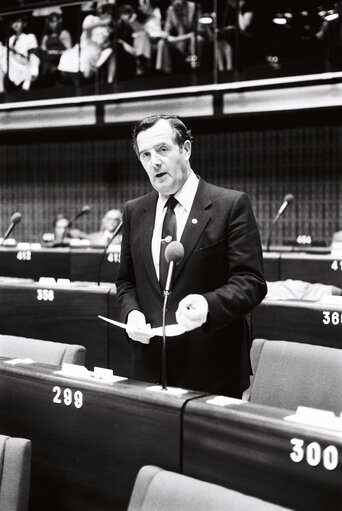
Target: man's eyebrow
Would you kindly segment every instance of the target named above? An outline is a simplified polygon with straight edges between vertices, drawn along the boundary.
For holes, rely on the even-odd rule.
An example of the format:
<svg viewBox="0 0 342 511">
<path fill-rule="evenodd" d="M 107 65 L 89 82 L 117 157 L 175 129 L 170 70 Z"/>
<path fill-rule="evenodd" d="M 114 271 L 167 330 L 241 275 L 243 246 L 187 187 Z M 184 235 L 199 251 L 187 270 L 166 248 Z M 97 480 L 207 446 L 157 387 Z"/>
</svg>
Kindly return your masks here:
<svg viewBox="0 0 342 511">
<path fill-rule="evenodd" d="M 168 143 L 166 142 L 159 142 L 153 146 L 153 149 L 157 149 L 163 146 L 168 146 Z M 142 153 L 146 152 L 150 152 L 150 150 L 148 149 L 141 149 L 143 150 L 139 151 L 139 157 Z"/>
</svg>

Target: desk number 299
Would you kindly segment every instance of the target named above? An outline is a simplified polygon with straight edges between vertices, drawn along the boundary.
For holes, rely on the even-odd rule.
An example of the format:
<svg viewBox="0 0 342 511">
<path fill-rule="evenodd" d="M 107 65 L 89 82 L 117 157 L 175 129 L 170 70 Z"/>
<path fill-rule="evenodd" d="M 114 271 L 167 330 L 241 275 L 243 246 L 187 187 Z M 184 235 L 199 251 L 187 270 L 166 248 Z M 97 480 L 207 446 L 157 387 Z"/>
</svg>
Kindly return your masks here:
<svg viewBox="0 0 342 511">
<path fill-rule="evenodd" d="M 83 393 L 79 390 L 73 391 L 68 388 L 62 389 L 58 386 L 53 386 L 53 392 L 55 395 L 53 399 L 53 403 L 59 404 L 63 404 L 66 406 L 72 405 L 79 409 L 83 406 Z"/>
<path fill-rule="evenodd" d="M 305 446 L 304 444 L 304 440 L 297 438 L 292 438 L 290 442 L 293 446 L 290 455 L 291 461 L 298 463 L 305 459 L 307 464 L 313 467 L 318 466 L 321 462 L 326 470 L 333 470 L 337 468 L 339 455 L 337 449 L 334 445 L 330 445 L 323 449 L 321 447 L 317 442 L 312 442 Z"/>
</svg>

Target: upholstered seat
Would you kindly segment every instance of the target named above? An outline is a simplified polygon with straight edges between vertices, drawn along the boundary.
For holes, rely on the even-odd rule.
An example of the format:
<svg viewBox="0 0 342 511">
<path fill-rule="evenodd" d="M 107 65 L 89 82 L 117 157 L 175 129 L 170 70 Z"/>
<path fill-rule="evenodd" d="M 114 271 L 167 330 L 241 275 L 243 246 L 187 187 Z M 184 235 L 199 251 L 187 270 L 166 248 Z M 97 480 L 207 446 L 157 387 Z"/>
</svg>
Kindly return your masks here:
<svg viewBox="0 0 342 511">
<path fill-rule="evenodd" d="M 333 348 L 278 340 L 255 339 L 252 344 L 251 355 L 251 360 L 254 377 L 249 392 L 249 400 L 254 403 L 278 407 L 296 411 L 298 405 L 333 411 L 339 415 L 342 410 L 342 350 Z"/>
<path fill-rule="evenodd" d="M 39 363 L 60 366 L 64 363 L 71 363 L 80 365 L 84 365 L 85 361 L 85 355 L 86 351 L 83 346 L 35 339 L 8 335 L 0 335 L 0 357 L 15 358 L 30 358 Z"/>
<path fill-rule="evenodd" d="M 274 511 L 287 509 L 276 505 L 217 485 L 202 481 L 180 474 L 164 470 L 155 466 L 145 466 L 140 469 L 133 490 L 127 511 L 225 511 L 229 510 L 240 511 Z"/>
<path fill-rule="evenodd" d="M 28 507 L 29 496 L 30 478 L 31 452 L 31 443 L 29 440 L 20 438 L 12 438 L 4 435 L 0 435 L 0 511 L 26 511 Z"/>
</svg>

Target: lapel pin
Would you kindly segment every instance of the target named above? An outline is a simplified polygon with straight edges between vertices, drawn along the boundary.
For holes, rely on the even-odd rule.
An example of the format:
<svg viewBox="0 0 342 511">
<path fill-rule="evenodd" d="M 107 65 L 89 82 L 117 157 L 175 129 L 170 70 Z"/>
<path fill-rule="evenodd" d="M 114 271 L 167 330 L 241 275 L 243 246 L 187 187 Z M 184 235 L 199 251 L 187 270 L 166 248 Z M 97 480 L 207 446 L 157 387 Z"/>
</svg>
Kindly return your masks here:
<svg viewBox="0 0 342 511">
<path fill-rule="evenodd" d="M 199 221 L 195 218 L 192 219 L 192 224 L 197 224 L 198 222 Z"/>
</svg>

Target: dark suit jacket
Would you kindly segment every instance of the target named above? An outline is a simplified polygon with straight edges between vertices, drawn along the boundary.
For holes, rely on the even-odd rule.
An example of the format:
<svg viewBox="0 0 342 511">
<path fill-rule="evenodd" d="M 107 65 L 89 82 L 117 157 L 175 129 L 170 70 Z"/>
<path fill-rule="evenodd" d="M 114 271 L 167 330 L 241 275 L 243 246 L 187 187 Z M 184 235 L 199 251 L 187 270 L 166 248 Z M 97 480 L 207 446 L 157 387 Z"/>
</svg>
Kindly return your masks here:
<svg viewBox="0 0 342 511">
<path fill-rule="evenodd" d="M 167 324 L 175 323 L 175 314 L 180 300 L 191 293 L 203 294 L 209 305 L 208 320 L 205 325 L 185 334 L 167 339 L 167 385 L 199 390 L 238 397 L 249 384 L 249 337 L 247 324 L 244 316 L 260 303 L 266 293 L 266 284 L 263 277 L 262 252 L 258 229 L 247 194 L 218 187 L 201 180 L 181 240 L 185 253 L 183 260 L 175 269 L 168 303 Z M 129 311 L 136 309 L 141 310 L 152 327 L 161 326 L 162 320 L 163 294 L 155 273 L 151 251 L 151 244 L 158 193 L 153 192 L 140 198 L 130 201 L 125 205 L 123 217 L 124 223 L 120 268 L 118 273 L 117 288 L 121 309 L 121 320 L 126 321 Z M 132 378 L 160 384 L 161 352 L 162 339 L 154 336 L 148 345 L 132 341 Z"/>
</svg>

